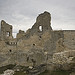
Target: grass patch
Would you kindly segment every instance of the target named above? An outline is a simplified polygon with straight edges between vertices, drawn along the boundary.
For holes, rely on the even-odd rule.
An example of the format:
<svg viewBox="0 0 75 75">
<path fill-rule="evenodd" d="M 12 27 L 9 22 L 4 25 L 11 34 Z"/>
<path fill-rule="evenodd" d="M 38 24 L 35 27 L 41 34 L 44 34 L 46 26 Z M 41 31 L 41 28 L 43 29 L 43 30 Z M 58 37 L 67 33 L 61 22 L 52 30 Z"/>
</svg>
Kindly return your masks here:
<svg viewBox="0 0 75 75">
<path fill-rule="evenodd" d="M 51 74 L 50 71 L 46 70 L 44 72 L 39 74 L 40 75 L 50 75 Z"/>
<path fill-rule="evenodd" d="M 46 70 L 46 71 L 38 75 L 69 75 L 71 73 L 68 71 L 62 70 L 58 70 L 50 72 L 51 71 Z"/>
<path fill-rule="evenodd" d="M 69 71 L 61 70 L 58 70 L 54 71 L 50 74 L 53 75 L 69 75 L 71 73 Z"/>
</svg>

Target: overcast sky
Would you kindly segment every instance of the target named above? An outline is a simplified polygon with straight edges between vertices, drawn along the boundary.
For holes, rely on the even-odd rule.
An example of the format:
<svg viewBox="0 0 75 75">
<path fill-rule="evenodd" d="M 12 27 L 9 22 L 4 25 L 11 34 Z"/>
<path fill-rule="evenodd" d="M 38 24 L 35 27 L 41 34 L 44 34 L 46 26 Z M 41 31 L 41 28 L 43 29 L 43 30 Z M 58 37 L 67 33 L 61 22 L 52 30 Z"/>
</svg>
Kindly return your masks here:
<svg viewBox="0 0 75 75">
<path fill-rule="evenodd" d="M 1 20 L 5 20 L 5 21 L 13 26 L 13 33 L 17 33 L 19 29 L 26 31 L 27 29 L 32 27 L 32 26 L 35 22 L 36 21 L 36 17 L 39 15 L 37 14 L 44 13 L 42 12 L 47 11 L 51 13 L 51 19 L 52 17 L 51 24 L 52 28 L 55 30 L 59 29 L 66 30 L 75 30 L 75 0 L 0 0 L 0 22 Z"/>
</svg>

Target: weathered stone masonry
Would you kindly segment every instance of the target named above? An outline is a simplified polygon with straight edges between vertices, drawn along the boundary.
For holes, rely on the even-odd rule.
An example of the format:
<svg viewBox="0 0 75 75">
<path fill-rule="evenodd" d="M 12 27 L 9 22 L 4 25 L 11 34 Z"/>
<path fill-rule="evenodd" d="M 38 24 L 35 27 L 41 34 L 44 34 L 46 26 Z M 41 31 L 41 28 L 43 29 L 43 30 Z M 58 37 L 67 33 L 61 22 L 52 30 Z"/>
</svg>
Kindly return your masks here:
<svg viewBox="0 0 75 75">
<path fill-rule="evenodd" d="M 0 40 L 0 66 L 11 64 L 18 64 L 26 66 L 29 65 L 33 65 L 33 61 L 32 61 L 33 59 L 36 63 L 36 65 L 42 64 L 46 63 L 46 58 L 45 53 L 49 54 L 48 55 L 47 59 L 48 57 L 48 59 L 52 59 L 51 58 L 53 55 L 53 53 L 58 52 L 64 51 L 68 49 L 73 50 L 75 50 L 75 30 L 60 30 L 54 31 L 51 26 L 51 14 L 49 12 L 45 12 L 41 14 L 37 17 L 35 24 L 31 27 L 33 28 L 29 29 L 25 32 L 21 30 L 20 29 L 18 34 L 17 32 L 17 37 L 15 38 L 13 38 L 12 33 L 12 27 L 13 29 L 12 25 L 10 25 L 3 20 L 1 22 L 1 33 L 0 37 L 1 35 Z"/>
<path fill-rule="evenodd" d="M 2 39 L 5 39 L 9 37 L 10 35 L 12 38 L 12 26 L 8 24 L 3 20 L 1 22 L 1 35 Z"/>
</svg>

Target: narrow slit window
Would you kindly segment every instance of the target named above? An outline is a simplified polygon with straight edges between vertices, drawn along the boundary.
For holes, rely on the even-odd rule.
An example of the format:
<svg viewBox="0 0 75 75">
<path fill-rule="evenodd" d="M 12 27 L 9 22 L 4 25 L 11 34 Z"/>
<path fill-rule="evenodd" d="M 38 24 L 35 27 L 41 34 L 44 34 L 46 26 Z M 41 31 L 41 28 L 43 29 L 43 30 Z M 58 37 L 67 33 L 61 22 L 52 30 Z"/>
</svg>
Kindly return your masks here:
<svg viewBox="0 0 75 75">
<path fill-rule="evenodd" d="M 39 30 L 42 31 L 42 26 L 39 26 Z"/>
</svg>

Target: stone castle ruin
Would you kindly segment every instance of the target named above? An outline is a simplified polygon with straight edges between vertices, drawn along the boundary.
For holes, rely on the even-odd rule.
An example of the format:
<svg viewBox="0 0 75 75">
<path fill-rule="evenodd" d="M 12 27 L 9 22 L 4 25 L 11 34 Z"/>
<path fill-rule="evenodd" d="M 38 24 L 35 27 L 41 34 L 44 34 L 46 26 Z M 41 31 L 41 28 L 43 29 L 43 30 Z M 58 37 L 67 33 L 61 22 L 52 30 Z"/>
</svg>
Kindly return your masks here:
<svg viewBox="0 0 75 75">
<path fill-rule="evenodd" d="M 18 34 L 17 32 L 17 37 L 15 38 L 13 38 L 12 33 L 12 29 L 13 29 L 12 25 L 10 25 L 3 20 L 1 22 L 0 40 L 0 66 L 4 66 L 10 64 L 16 64 L 26 66 L 40 65 L 41 64 L 49 63 L 52 58 L 53 58 L 54 54 L 54 53 L 59 53 L 67 51 L 73 51 L 74 54 L 71 56 L 74 56 L 75 54 L 74 49 L 75 51 L 75 30 L 53 30 L 51 26 L 51 15 L 50 13 L 45 11 L 45 12 L 39 15 L 36 20 L 35 24 L 33 25 L 31 29 L 29 29 L 25 32 L 21 30 L 19 30 Z M 66 52 L 66 56 L 68 53 L 68 58 L 70 55 L 70 53 Z M 58 56 L 56 54 L 54 55 Z M 60 57 L 60 54 L 59 55 Z"/>
</svg>

